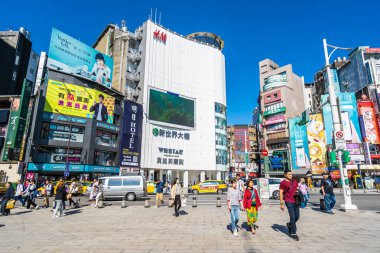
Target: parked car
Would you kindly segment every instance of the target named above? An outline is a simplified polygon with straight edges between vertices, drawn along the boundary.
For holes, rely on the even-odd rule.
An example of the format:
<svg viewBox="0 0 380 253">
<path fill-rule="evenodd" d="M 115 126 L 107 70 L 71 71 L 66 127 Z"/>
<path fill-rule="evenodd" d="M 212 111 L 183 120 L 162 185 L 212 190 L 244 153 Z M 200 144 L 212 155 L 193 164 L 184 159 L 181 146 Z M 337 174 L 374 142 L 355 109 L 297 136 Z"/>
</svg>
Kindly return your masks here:
<svg viewBox="0 0 380 253">
<path fill-rule="evenodd" d="M 147 196 L 147 189 L 145 177 L 138 175 L 135 176 L 121 176 L 103 177 L 99 178 L 99 183 L 103 183 L 103 195 L 105 199 L 120 199 L 124 197 L 129 201 L 133 201 L 139 198 Z"/>
<path fill-rule="evenodd" d="M 270 196 L 275 199 L 279 199 L 279 186 L 283 178 L 269 178 L 269 186 Z M 256 178 L 252 180 L 254 180 L 255 188 L 257 188 L 257 180 Z"/>
<path fill-rule="evenodd" d="M 216 193 L 221 194 L 225 191 L 227 191 L 227 183 L 226 185 L 223 181 L 217 180 L 207 180 L 203 182 L 192 186 L 191 185 L 191 190 L 193 194 L 204 193 Z"/>
</svg>

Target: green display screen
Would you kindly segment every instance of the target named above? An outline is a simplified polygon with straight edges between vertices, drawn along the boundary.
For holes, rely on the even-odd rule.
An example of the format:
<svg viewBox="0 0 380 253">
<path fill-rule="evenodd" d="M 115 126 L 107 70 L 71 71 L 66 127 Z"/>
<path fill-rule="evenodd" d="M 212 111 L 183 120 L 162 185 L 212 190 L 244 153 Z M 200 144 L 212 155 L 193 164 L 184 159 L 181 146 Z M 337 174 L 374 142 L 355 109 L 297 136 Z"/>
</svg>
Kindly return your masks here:
<svg viewBox="0 0 380 253">
<path fill-rule="evenodd" d="M 173 125 L 178 125 L 187 127 L 194 128 L 195 124 L 194 119 L 194 100 L 182 97 L 178 95 L 167 92 L 159 91 L 154 89 L 150 89 L 149 94 L 149 120 L 160 122 Z"/>
</svg>

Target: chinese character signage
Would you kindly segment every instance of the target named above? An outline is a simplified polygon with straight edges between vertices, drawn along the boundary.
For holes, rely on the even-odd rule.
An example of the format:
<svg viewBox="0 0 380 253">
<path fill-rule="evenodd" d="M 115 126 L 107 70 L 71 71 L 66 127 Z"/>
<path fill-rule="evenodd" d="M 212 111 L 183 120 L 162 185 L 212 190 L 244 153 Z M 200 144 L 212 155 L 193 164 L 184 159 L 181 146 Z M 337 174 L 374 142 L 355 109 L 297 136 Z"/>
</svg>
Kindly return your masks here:
<svg viewBox="0 0 380 253">
<path fill-rule="evenodd" d="M 234 126 L 233 131 L 234 135 L 233 135 L 234 155 L 234 162 L 237 163 L 244 163 L 246 162 L 245 155 L 246 152 L 250 147 L 248 135 L 249 131 L 248 130 L 248 126 Z"/>
<path fill-rule="evenodd" d="M 112 58 L 73 38 L 54 28 L 53 27 L 49 50 L 49 57 L 47 67 L 70 74 L 76 75 L 99 83 L 111 89 L 112 80 L 113 62 Z"/>
<path fill-rule="evenodd" d="M 143 115 L 143 110 L 142 105 L 131 101 L 125 101 L 124 105 L 124 109 L 122 131 L 121 147 L 120 158 L 120 166 L 136 167 L 140 167 L 141 153 L 142 125 Z"/>
<path fill-rule="evenodd" d="M 91 118 L 108 123 L 113 124 L 114 118 L 113 114 L 114 110 L 115 98 L 105 93 L 93 89 L 52 80 L 49 79 L 46 94 L 46 99 L 44 111 L 48 112 L 85 118 Z"/>
<path fill-rule="evenodd" d="M 357 109 L 355 94 L 350 92 L 344 93 L 337 92 L 336 95 L 339 101 L 339 106 L 341 118 L 345 139 L 347 141 L 351 141 L 354 143 L 361 143 L 361 135 Z M 323 117 L 325 128 L 326 142 L 328 145 L 333 144 L 333 125 L 331 108 L 330 104 L 326 104 L 323 108 Z M 328 100 L 328 95 L 322 95 L 322 103 Z"/>
<path fill-rule="evenodd" d="M 153 128 L 153 130 L 152 132 L 155 137 L 160 137 L 174 139 L 190 140 L 190 134 L 191 133 L 182 131 L 176 130 L 167 129 L 157 128 Z"/>
<path fill-rule="evenodd" d="M 159 156 L 160 155 L 157 159 L 156 163 L 158 164 L 169 165 L 176 165 L 183 166 L 184 164 L 184 160 L 183 155 L 184 153 L 182 149 L 178 149 L 164 148 L 160 147 L 158 148 L 159 152 Z"/>
<path fill-rule="evenodd" d="M 379 144 L 379 137 L 377 121 L 376 116 L 374 112 L 373 103 L 370 101 L 360 101 L 358 103 L 359 117 L 363 140 L 370 143 L 371 144 Z"/>
<path fill-rule="evenodd" d="M 300 116 L 295 118 L 289 119 L 290 142 L 291 146 L 291 153 L 293 158 L 292 161 L 292 165 L 293 169 L 310 168 L 308 141 L 307 134 L 306 125 L 298 125 L 297 123 L 302 120 Z"/>
<path fill-rule="evenodd" d="M 327 168 L 326 163 L 326 142 L 324 126 L 322 116 L 322 114 L 315 114 L 310 116 L 310 120 L 307 126 L 307 132 L 309 145 L 309 149 L 311 168 L 312 174 L 320 174 L 324 172 Z"/>
</svg>

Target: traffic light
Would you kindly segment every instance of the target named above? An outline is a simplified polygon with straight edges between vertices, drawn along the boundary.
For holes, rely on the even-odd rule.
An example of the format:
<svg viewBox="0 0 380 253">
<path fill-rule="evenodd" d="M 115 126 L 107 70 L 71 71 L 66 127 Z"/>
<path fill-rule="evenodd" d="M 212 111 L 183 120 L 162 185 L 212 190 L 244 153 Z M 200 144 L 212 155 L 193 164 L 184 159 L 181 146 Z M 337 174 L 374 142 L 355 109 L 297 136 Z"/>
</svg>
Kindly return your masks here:
<svg viewBox="0 0 380 253">
<path fill-rule="evenodd" d="M 347 151 L 343 151 L 342 160 L 344 164 L 346 164 L 350 162 L 351 161 L 351 157 L 350 156 L 349 151 L 345 150 Z"/>
<path fill-rule="evenodd" d="M 337 159 L 337 155 L 336 151 L 331 151 L 329 154 L 330 165 L 337 165 L 338 163 Z"/>
</svg>

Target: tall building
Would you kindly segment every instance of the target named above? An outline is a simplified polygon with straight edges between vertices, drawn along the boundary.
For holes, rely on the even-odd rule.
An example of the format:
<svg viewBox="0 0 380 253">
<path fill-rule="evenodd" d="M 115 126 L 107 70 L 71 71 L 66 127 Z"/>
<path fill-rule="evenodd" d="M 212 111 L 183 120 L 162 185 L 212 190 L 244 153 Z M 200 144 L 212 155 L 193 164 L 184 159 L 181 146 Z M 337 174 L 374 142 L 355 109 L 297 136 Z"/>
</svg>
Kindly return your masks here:
<svg viewBox="0 0 380 253">
<path fill-rule="evenodd" d="M 262 129 L 263 147 L 269 151 L 269 156 L 264 159 L 264 168 L 266 172 L 271 175 L 280 175 L 286 169 L 291 169 L 290 156 L 289 133 L 287 119 L 300 115 L 306 108 L 304 99 L 305 93 L 304 83 L 302 78 L 293 73 L 291 64 L 281 67 L 271 60 L 267 59 L 259 62 L 260 80 L 260 105 L 263 117 L 262 122 Z"/>
<path fill-rule="evenodd" d="M 32 51 L 32 43 L 30 39 L 30 32 L 22 27 L 17 31 L 8 30 L 0 32 L 0 64 L 1 68 L 0 75 L 0 151 L 1 155 L 0 164 L 0 182 L 9 180 L 14 181 L 20 178 L 19 172 L 22 172 L 23 164 L 24 151 L 26 144 L 27 132 L 31 110 L 32 104 L 30 100 L 31 95 L 36 76 L 37 68 L 39 57 L 36 53 Z"/>
<path fill-rule="evenodd" d="M 203 181 L 207 178 L 212 179 L 223 179 L 227 172 L 227 138 L 226 105 L 225 62 L 222 51 L 223 45 L 222 39 L 214 34 L 203 32 L 183 36 L 149 20 L 134 31 L 129 31 L 124 21 L 120 28 L 116 26 L 108 26 L 98 39 L 94 46 L 101 51 L 109 49 L 115 60 L 114 70 L 119 69 L 122 82 L 119 89 L 126 95 L 127 101 L 135 101 L 142 106 L 144 118 L 141 133 L 141 147 L 136 149 L 134 153 L 141 153 L 141 161 L 138 165 L 127 162 L 121 164 L 121 169 L 127 171 L 138 169 L 149 180 L 171 180 L 178 177 L 183 181 L 185 188 L 191 182 Z M 115 59 L 120 56 L 120 60 Z"/>
</svg>

